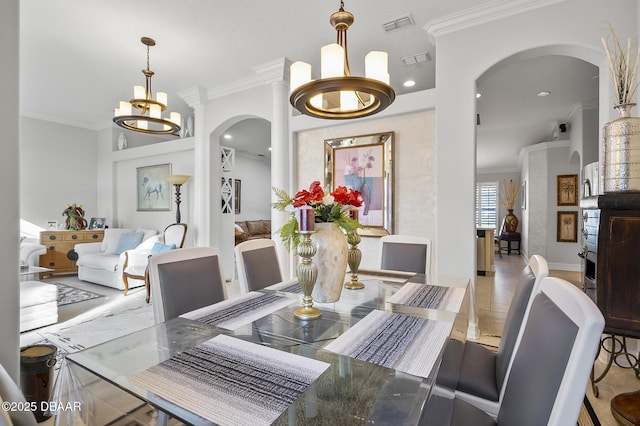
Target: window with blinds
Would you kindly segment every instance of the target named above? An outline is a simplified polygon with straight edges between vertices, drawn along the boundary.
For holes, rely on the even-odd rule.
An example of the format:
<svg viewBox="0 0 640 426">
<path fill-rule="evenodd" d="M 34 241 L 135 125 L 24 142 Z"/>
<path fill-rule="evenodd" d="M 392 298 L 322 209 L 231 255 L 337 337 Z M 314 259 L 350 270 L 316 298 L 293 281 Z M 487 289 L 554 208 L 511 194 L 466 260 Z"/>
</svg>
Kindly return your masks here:
<svg viewBox="0 0 640 426">
<path fill-rule="evenodd" d="M 487 183 L 489 182 L 476 183 L 476 224 L 478 227 L 491 228 L 495 228 L 497 225 L 497 220 L 498 182 Z"/>
</svg>

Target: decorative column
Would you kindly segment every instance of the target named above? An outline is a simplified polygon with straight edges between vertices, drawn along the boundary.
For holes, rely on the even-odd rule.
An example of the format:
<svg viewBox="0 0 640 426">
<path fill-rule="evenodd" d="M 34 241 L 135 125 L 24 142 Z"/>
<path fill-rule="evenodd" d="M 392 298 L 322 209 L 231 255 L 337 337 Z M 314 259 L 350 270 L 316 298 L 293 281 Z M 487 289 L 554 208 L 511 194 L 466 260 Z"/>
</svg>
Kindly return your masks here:
<svg viewBox="0 0 640 426">
<path fill-rule="evenodd" d="M 283 71 L 286 75 L 284 80 L 275 81 L 271 83 L 273 98 L 273 115 L 271 125 L 271 186 L 280 188 L 291 191 L 291 179 L 292 167 L 290 159 L 289 126 L 289 110 L 288 97 L 289 93 L 288 76 L 288 61 L 285 61 Z M 280 240 L 276 238 L 278 253 L 281 264 L 281 269 L 287 276 L 291 276 L 291 255 L 283 246 Z M 286 223 L 288 219 L 288 215 L 284 212 L 279 212 L 272 209 L 272 230 L 278 229 Z M 275 195 L 272 193 L 272 201 L 275 201 Z"/>
</svg>

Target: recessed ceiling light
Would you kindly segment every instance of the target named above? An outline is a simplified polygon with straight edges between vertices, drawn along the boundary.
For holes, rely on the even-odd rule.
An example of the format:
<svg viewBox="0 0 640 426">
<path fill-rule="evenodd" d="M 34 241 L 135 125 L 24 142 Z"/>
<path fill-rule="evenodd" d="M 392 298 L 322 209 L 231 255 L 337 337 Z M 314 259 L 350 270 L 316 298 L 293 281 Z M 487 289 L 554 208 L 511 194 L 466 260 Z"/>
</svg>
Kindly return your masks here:
<svg viewBox="0 0 640 426">
<path fill-rule="evenodd" d="M 403 83 L 404 88 L 405 87 L 411 87 L 415 86 L 416 82 L 413 80 L 408 80 Z"/>
<path fill-rule="evenodd" d="M 272 151 L 271 145 L 269 148 L 268 146 L 268 150 L 271 151 Z"/>
<path fill-rule="evenodd" d="M 232 138 L 233 137 L 229 134 L 225 134 L 224 133 L 223 138 L 228 140 Z"/>
<path fill-rule="evenodd" d="M 551 92 L 549 91 L 539 91 L 541 92 L 537 93 L 537 96 L 542 97 L 544 97 L 550 95 Z"/>
<path fill-rule="evenodd" d="M 480 98 L 482 96 L 481 93 L 476 93 L 476 98 Z"/>
</svg>

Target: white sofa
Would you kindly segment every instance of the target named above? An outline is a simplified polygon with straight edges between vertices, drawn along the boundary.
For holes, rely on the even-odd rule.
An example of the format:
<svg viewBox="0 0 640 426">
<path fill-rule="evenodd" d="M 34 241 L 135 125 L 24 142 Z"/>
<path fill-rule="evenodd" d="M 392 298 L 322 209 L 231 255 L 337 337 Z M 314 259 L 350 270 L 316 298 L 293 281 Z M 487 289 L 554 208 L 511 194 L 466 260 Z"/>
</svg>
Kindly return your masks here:
<svg viewBox="0 0 640 426">
<path fill-rule="evenodd" d="M 149 250 L 161 237 L 155 229 L 106 228 L 104 234 L 103 242 L 81 243 L 75 245 L 74 249 L 78 256 L 76 263 L 78 268 L 78 279 L 123 290 L 125 287 L 122 277 L 123 265 L 125 261 L 125 253 L 114 254 L 121 236 L 128 233 L 139 232 L 143 233 L 142 243 L 128 252 L 139 250 Z M 145 285 L 144 280 L 129 280 L 129 288 Z"/>
</svg>

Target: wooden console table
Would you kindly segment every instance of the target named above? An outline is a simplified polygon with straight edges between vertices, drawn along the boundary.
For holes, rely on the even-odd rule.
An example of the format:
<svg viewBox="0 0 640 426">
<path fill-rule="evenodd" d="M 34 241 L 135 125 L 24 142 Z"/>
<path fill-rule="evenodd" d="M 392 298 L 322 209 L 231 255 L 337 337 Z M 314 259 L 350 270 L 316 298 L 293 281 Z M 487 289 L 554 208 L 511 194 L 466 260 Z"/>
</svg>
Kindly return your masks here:
<svg viewBox="0 0 640 426">
<path fill-rule="evenodd" d="M 61 231 L 45 231 L 40 233 L 40 244 L 47 246 L 47 252 L 40 256 L 40 266 L 52 269 L 52 271 L 41 273 L 41 278 L 54 274 L 61 273 L 77 273 L 77 267 L 76 265 L 77 255 L 74 250 L 75 243 L 100 242 L 104 239 L 104 230 L 82 230 L 78 231 L 68 230 Z"/>
</svg>

